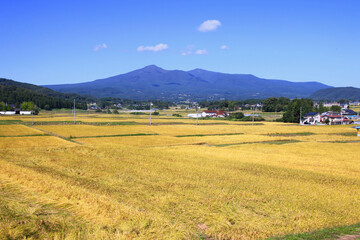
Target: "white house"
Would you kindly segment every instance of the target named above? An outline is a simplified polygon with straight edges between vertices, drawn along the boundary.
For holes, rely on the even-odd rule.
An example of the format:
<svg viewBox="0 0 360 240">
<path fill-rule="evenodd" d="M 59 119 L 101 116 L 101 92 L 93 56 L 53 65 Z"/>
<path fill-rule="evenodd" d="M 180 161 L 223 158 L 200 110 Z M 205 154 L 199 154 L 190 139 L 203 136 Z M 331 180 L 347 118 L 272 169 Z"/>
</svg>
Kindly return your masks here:
<svg viewBox="0 0 360 240">
<path fill-rule="evenodd" d="M 328 124 L 331 125 L 349 124 L 350 124 L 354 121 L 348 119 L 345 117 L 341 115 L 325 115 L 321 117 L 321 121 L 326 123 L 328 120 Z"/>
<path fill-rule="evenodd" d="M 20 111 L 20 115 L 31 115 L 32 113 L 32 111 Z"/>
<path fill-rule="evenodd" d="M 321 122 L 321 117 L 320 113 L 316 112 L 311 112 L 306 114 L 302 117 L 304 118 L 301 118 L 300 123 L 302 125 L 315 125 Z"/>
<path fill-rule="evenodd" d="M 227 115 L 228 114 L 224 111 L 205 111 L 203 112 L 202 113 L 202 117 L 226 117 Z"/>
<path fill-rule="evenodd" d="M 0 111 L 0 115 L 13 115 L 17 114 L 24 115 L 31 115 L 32 113 L 32 111 L 17 111 L 19 112 L 13 111 Z"/>
<path fill-rule="evenodd" d="M 324 103 L 323 106 L 326 107 L 337 106 L 341 106 L 340 103 L 336 102 L 332 102 L 328 103 Z"/>
<path fill-rule="evenodd" d="M 199 114 L 188 114 L 187 116 L 190 118 L 199 118 L 203 117 L 202 114 L 198 113 Z"/>
<path fill-rule="evenodd" d="M 6 112 L 3 111 L 1 112 L 0 113 L 0 114 L 7 115 L 14 115 L 17 113 L 14 111 L 4 111 Z"/>
</svg>

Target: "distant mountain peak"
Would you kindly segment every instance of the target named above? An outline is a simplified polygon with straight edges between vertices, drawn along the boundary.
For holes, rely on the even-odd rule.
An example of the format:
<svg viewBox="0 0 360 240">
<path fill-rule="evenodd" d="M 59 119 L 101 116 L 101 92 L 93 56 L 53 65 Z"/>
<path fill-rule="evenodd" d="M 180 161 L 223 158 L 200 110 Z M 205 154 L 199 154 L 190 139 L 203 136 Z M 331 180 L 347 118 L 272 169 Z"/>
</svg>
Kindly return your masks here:
<svg viewBox="0 0 360 240">
<path fill-rule="evenodd" d="M 159 66 L 152 64 L 154 65 L 150 65 L 143 67 L 145 68 L 139 69 L 141 70 L 160 71 L 167 71 L 163 69 L 164 68 L 158 67 Z"/>
<path fill-rule="evenodd" d="M 192 73 L 217 73 L 217 72 L 206 70 L 200 68 L 196 68 L 187 72 Z"/>
<path fill-rule="evenodd" d="M 135 99 L 157 99 L 182 101 L 189 99 L 208 99 L 212 100 L 217 99 L 241 99 L 257 97 L 258 98 L 277 97 L 281 96 L 294 98 L 297 97 L 306 97 L 318 90 L 330 87 L 320 83 L 297 83 L 281 80 L 272 80 L 260 78 L 250 74 L 233 74 L 209 71 L 199 68 L 190 71 L 174 70 L 166 70 L 155 65 L 149 65 L 140 69 L 130 72 L 90 82 L 78 84 L 59 85 L 47 86 L 53 89 L 63 92 L 72 92 L 93 95 L 97 97 L 117 97 Z"/>
</svg>

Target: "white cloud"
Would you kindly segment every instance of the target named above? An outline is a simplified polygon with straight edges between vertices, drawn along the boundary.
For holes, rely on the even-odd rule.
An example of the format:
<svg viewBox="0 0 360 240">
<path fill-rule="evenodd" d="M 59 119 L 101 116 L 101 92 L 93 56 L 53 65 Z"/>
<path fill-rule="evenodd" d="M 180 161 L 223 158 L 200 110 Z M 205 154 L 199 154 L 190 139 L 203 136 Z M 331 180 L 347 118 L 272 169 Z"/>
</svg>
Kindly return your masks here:
<svg viewBox="0 0 360 240">
<path fill-rule="evenodd" d="M 194 50 L 194 45 L 188 45 L 186 49 L 181 51 L 181 55 L 184 56 L 190 55 L 194 54 L 193 48 Z"/>
<path fill-rule="evenodd" d="M 194 53 L 191 51 L 182 51 L 181 54 L 183 56 L 191 55 Z"/>
<path fill-rule="evenodd" d="M 155 52 L 162 51 L 168 49 L 168 45 L 166 44 L 160 43 L 154 46 L 139 46 L 137 49 L 138 52 L 149 51 Z"/>
<path fill-rule="evenodd" d="M 221 27 L 221 22 L 217 20 L 206 20 L 208 21 L 204 21 L 198 28 L 198 31 L 203 32 L 213 31 L 217 29 L 220 25 Z"/>
<path fill-rule="evenodd" d="M 94 46 L 93 50 L 96 51 L 100 50 L 101 49 L 106 49 L 107 47 L 108 46 L 104 43 L 100 44 L 99 44 L 95 46 Z"/>
<path fill-rule="evenodd" d="M 198 55 L 202 55 L 207 54 L 207 50 L 206 49 L 202 49 L 194 50 L 194 45 L 191 45 L 189 46 L 185 49 L 181 51 L 181 55 L 183 56 L 194 55 L 194 54 Z"/>
<path fill-rule="evenodd" d="M 198 55 L 202 55 L 207 54 L 207 50 L 205 49 L 198 49 L 200 50 L 196 50 L 195 54 Z"/>
<path fill-rule="evenodd" d="M 222 50 L 228 50 L 230 48 L 226 45 L 223 45 L 219 48 Z"/>
</svg>

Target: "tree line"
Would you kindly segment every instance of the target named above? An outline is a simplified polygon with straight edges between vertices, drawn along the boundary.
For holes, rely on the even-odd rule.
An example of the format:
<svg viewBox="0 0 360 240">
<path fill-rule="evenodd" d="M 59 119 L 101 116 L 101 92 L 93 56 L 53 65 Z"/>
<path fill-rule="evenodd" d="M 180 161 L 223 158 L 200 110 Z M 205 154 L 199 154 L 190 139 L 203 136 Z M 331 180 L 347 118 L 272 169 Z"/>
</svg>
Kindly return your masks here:
<svg viewBox="0 0 360 240">
<path fill-rule="evenodd" d="M 172 106 L 176 106 L 172 102 L 168 101 L 154 100 L 138 100 L 124 99 L 118 98 L 109 97 L 105 98 L 102 98 L 97 101 L 97 105 L 101 108 L 104 108 L 108 107 L 114 109 L 118 108 L 114 105 L 116 105 L 120 104 L 123 108 L 126 108 L 132 110 L 149 110 L 150 108 L 150 103 L 152 103 L 152 108 L 156 108 L 161 110 L 164 109 L 168 109 Z"/>
<path fill-rule="evenodd" d="M 235 101 L 230 100 L 210 101 L 200 101 L 198 105 L 202 108 L 206 108 L 209 110 L 223 110 L 234 111 L 240 107 L 243 109 L 250 109 L 250 105 L 260 104 L 263 100 L 259 99 L 249 99 L 245 100 L 233 100 Z"/>
<path fill-rule="evenodd" d="M 20 107 L 21 103 L 26 102 L 32 102 L 38 107 L 42 109 L 51 110 L 51 109 L 72 108 L 73 106 L 73 101 L 64 99 L 61 99 L 57 97 L 52 97 L 37 93 L 31 90 L 26 89 L 14 86 L 4 86 L 0 85 L 0 100 L 9 106 L 13 105 L 16 107 Z M 77 109 L 87 109 L 87 104 L 84 102 L 78 103 L 75 104 Z"/>
</svg>

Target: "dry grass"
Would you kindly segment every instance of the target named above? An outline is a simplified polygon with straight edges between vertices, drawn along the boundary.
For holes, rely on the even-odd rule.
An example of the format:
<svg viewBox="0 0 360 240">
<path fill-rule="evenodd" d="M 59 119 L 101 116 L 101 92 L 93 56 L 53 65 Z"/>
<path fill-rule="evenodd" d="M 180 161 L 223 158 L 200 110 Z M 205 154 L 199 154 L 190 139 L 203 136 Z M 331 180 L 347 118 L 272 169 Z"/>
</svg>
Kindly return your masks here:
<svg viewBox="0 0 360 240">
<path fill-rule="evenodd" d="M 321 126 L 309 127 L 293 124 L 271 123 L 257 126 L 245 125 L 237 122 L 226 125 L 131 125 L 127 126 L 53 125 L 36 127 L 64 137 L 93 136 L 76 139 L 81 145 L 53 136 L 25 137 L 5 137 L 0 139 L 0 238 L 67 239 L 200 239 L 204 238 L 227 239 L 263 239 L 274 236 L 311 231 L 334 226 L 360 223 L 360 166 L 358 137 L 350 135 L 355 130 L 346 126 Z M 143 136 L 95 137 L 106 135 L 133 134 L 137 133 L 159 134 Z M 276 141 L 293 139 L 299 141 L 281 145 L 263 143 L 269 141 Z M 17 125 L 5 125 L 4 129 L 16 129 Z M 244 133 L 240 135 L 215 135 L 224 133 Z M 180 138 L 176 135 L 201 135 L 205 135 Z M 315 133 L 311 135 L 294 134 L 304 132 Z M 219 144 L 230 144 L 221 148 L 215 146 Z"/>
<path fill-rule="evenodd" d="M 15 136 L 34 135 L 42 135 L 43 133 L 43 132 L 38 130 L 27 127 L 23 125 L 0 125 L 0 137 L 7 136 L 5 137 Z"/>
</svg>

